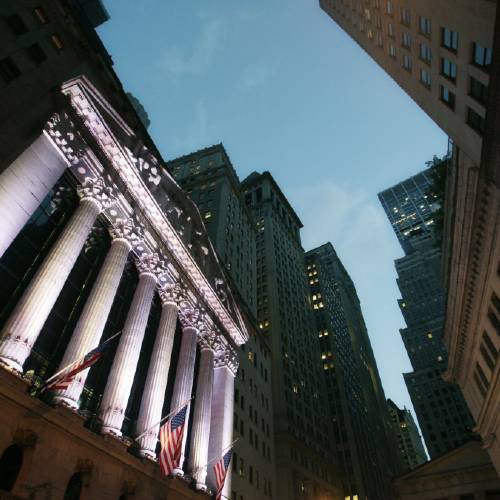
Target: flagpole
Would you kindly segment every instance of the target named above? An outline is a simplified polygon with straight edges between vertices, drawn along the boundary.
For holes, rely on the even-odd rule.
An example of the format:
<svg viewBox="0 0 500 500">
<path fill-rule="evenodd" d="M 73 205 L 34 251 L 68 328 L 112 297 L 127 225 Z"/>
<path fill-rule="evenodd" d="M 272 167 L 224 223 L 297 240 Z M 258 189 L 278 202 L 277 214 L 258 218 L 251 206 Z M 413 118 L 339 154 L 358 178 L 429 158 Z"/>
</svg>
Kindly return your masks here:
<svg viewBox="0 0 500 500">
<path fill-rule="evenodd" d="M 220 457 L 216 457 L 211 460 L 206 464 L 197 468 L 196 470 L 198 470 L 207 467 L 211 464 L 221 459 L 229 449 L 231 449 L 235 443 L 239 440 L 241 436 L 238 436 L 237 438 L 232 441 L 232 443 L 223 449 L 220 454 L 221 455 Z"/>
<path fill-rule="evenodd" d="M 145 431 L 135 438 L 134 437 L 134 441 L 137 441 L 142 437 L 147 434 L 150 430 L 154 429 L 157 425 L 159 425 L 173 415 L 179 411 L 188 403 L 194 398 L 192 397 L 188 399 L 183 403 L 159 421 L 150 427 Z"/>
<path fill-rule="evenodd" d="M 55 378 L 67 370 L 73 365 L 85 357 L 85 355 L 80 358 L 69 364 L 57 372 L 44 382 L 44 385 L 46 385 Z M 122 333 L 122 331 L 119 331 L 119 332 L 115 334 L 108 339 L 103 342 L 102 344 L 103 344 L 110 341 Z"/>
</svg>

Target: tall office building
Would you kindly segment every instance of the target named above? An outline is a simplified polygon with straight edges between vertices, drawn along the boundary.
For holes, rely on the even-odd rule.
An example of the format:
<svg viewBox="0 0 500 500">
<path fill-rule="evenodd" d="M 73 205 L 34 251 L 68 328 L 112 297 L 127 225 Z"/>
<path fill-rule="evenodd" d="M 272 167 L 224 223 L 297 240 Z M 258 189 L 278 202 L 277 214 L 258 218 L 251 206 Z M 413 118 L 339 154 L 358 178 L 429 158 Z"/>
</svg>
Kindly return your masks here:
<svg viewBox="0 0 500 500">
<path fill-rule="evenodd" d="M 345 497 L 349 499 L 363 499 L 384 500 L 392 498 L 391 479 L 402 470 L 399 463 L 394 435 L 384 393 L 354 284 L 331 244 L 327 243 L 306 253 L 306 261 L 312 308 L 315 316 L 316 334 L 319 338 L 319 349 L 316 355 L 316 362 L 320 364 L 327 390 L 330 413 L 334 429 L 334 436 L 337 459 L 343 475 Z"/>
<path fill-rule="evenodd" d="M 500 435 L 500 422 L 497 418 L 500 406 L 500 380 L 498 376 L 500 343 L 500 275 L 498 271 L 500 259 L 500 179 L 498 163 L 500 128 L 498 107 L 500 100 L 500 56 L 493 47 L 500 47 L 500 12 L 497 8 L 498 2 L 487 0 L 365 0 L 320 0 L 320 5 L 408 94 L 453 141 L 453 154 L 447 180 L 444 215 L 443 256 L 443 280 L 446 291 L 446 316 L 443 336 L 449 355 L 446 379 L 458 383 L 477 423 L 476 428 L 500 474 L 500 440 L 493 437 Z"/>
<path fill-rule="evenodd" d="M 488 0 L 461 1 L 440 0 L 438 5 L 435 0 L 320 0 L 320 7 L 376 61 L 477 165 L 481 155 L 481 136 L 484 131 L 486 97 L 489 80 L 489 68 L 491 64 L 496 2 Z"/>
<path fill-rule="evenodd" d="M 410 470 L 426 462 L 427 458 L 420 434 L 410 411 L 406 408 L 401 409 L 389 398 L 388 403 L 389 410 L 396 432 L 398 446 L 406 471 Z"/>
<path fill-rule="evenodd" d="M 166 166 L 176 180 L 189 194 L 198 207 L 215 250 L 237 295 L 252 334 L 246 345 L 238 350 L 240 365 L 235 383 L 234 434 L 238 439 L 235 444 L 232 465 L 232 475 L 231 500 L 263 500 L 276 497 L 275 453 L 274 449 L 271 377 L 271 355 L 267 340 L 256 324 L 256 229 L 249 208 L 245 205 L 238 176 L 223 145 L 218 144 L 169 161 Z"/>
<path fill-rule="evenodd" d="M 400 332 L 414 371 L 403 375 L 431 458 L 457 447 L 474 437 L 472 430 L 474 423 L 458 386 L 444 381 L 442 377 L 447 365 L 447 354 L 442 338 L 445 315 L 445 295 L 441 281 L 441 251 L 437 241 L 440 228 L 436 222 L 437 214 L 443 201 L 435 185 L 434 178 L 440 168 L 445 168 L 446 163 L 432 167 L 380 193 L 379 198 L 406 255 L 395 261 L 398 276 L 397 281 L 402 297 L 398 302 L 407 326 Z"/>
<path fill-rule="evenodd" d="M 341 496 L 333 448 L 331 423 L 328 418 L 328 397 L 318 362 L 318 336 L 312 315 L 303 251 L 300 238 L 301 222 L 269 172 L 260 173 L 254 172 L 242 182 L 246 205 L 251 209 L 257 228 L 257 316 L 260 329 L 266 336 L 271 346 L 274 422 L 277 476 L 277 498 L 290 500 L 301 499 L 335 499 Z"/>
</svg>

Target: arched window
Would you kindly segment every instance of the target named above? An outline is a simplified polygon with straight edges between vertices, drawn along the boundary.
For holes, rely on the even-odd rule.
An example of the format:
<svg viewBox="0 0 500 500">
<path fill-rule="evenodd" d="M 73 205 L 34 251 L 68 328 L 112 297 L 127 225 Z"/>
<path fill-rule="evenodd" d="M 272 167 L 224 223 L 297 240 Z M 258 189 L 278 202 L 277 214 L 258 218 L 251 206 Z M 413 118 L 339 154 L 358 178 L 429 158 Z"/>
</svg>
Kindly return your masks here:
<svg viewBox="0 0 500 500">
<path fill-rule="evenodd" d="M 64 495 L 63 500 L 79 500 L 81 495 L 82 485 L 82 478 L 80 473 L 76 473 L 71 476 L 68 482 L 66 490 Z"/>
<path fill-rule="evenodd" d="M 11 445 L 5 450 L 0 459 L 0 490 L 11 491 L 19 474 L 23 460 L 23 452 L 20 446 L 16 445 Z"/>
</svg>

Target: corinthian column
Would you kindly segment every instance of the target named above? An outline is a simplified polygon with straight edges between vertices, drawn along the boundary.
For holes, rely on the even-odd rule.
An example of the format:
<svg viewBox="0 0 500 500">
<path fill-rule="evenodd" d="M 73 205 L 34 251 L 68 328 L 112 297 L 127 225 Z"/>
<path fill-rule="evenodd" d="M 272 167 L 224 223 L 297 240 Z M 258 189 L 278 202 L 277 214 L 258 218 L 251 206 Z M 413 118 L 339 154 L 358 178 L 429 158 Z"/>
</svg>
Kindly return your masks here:
<svg viewBox="0 0 500 500">
<path fill-rule="evenodd" d="M 233 440 L 234 389 L 234 382 L 238 366 L 236 351 L 227 345 L 225 350 L 216 354 L 215 364 L 211 416 L 208 461 L 212 462 L 208 472 L 207 485 L 212 491 L 216 491 L 216 483 L 213 465 L 222 458 L 223 454 L 228 450 Z M 231 498 L 231 475 L 232 465 L 230 465 L 226 478 L 224 487 L 222 493 L 223 497 Z"/>
<path fill-rule="evenodd" d="M 193 415 L 193 424 L 191 434 L 191 443 L 189 461 L 189 470 L 194 481 L 196 489 L 202 490 L 206 490 L 205 482 L 207 474 L 208 453 L 210 429 L 214 355 L 214 350 L 216 339 L 216 333 L 209 330 L 205 330 L 200 338 L 200 344 L 201 356 Z"/>
<path fill-rule="evenodd" d="M 196 355 L 196 341 L 200 323 L 200 313 L 198 309 L 193 308 L 187 304 L 183 304 L 179 311 L 179 315 L 183 328 L 181 344 L 173 392 L 170 409 L 174 411 L 187 401 L 188 407 L 186 414 L 186 424 L 179 463 L 178 467 L 174 470 L 174 474 L 179 475 L 183 475 L 183 465 L 185 458 L 185 449 L 187 438 L 187 423 L 189 420 L 190 402 L 188 401 L 191 397 Z"/>
<path fill-rule="evenodd" d="M 99 412 L 102 423 L 101 433 L 121 436 L 121 429 L 139 357 L 157 281 L 157 275 L 163 271 L 163 265 L 157 254 L 148 254 L 137 260 L 137 266 L 139 270 L 139 281 L 120 337 L 120 341 L 107 382 Z"/>
<path fill-rule="evenodd" d="M 112 240 L 111 247 L 108 253 L 78 321 L 59 368 L 62 369 L 77 360 L 98 346 L 105 326 L 132 246 L 140 241 L 141 233 L 140 228 L 135 226 L 131 219 L 120 219 L 110 229 Z M 78 405 L 78 401 L 84 386 L 89 370 L 87 369 L 79 373 L 69 387 L 65 390 L 57 391 L 55 397 L 55 401 L 76 409 Z"/>
<path fill-rule="evenodd" d="M 93 180 L 88 178 L 77 190 L 81 200 L 78 207 L 35 275 L 6 323 L 0 336 L 0 361 L 16 371 L 22 372 L 22 366 L 27 358 L 73 267 L 99 213 L 114 203 L 114 199 L 111 194 L 111 188 L 106 187 L 103 178 Z"/>
<path fill-rule="evenodd" d="M 152 459 L 156 458 L 155 451 L 160 427 L 158 423 L 161 419 L 164 399 L 171 359 L 171 355 L 177 322 L 178 311 L 177 302 L 181 291 L 179 285 L 171 283 L 158 290 L 162 304 L 162 312 L 149 366 L 141 402 L 136 431 L 138 435 L 148 432 L 138 440 L 140 448 L 139 452 L 141 456 Z"/>
</svg>

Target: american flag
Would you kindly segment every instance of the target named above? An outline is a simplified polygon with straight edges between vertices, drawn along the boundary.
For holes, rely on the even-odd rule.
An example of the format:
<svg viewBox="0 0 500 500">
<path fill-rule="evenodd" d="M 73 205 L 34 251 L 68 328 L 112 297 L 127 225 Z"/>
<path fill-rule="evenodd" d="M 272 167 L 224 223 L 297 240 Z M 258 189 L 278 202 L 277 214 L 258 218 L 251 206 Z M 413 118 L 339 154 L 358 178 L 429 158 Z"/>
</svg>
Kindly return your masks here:
<svg viewBox="0 0 500 500">
<path fill-rule="evenodd" d="M 159 459 L 160 466 L 163 473 L 168 476 L 178 465 L 181 453 L 183 438 L 185 421 L 187 409 L 187 405 L 185 405 L 179 412 L 165 423 L 160 429 L 159 437 L 161 448 Z"/>
<path fill-rule="evenodd" d="M 42 391 L 66 390 L 73 381 L 76 375 L 80 372 L 88 368 L 97 362 L 103 355 L 105 350 L 109 344 L 110 338 L 99 346 L 88 353 L 82 358 L 69 365 L 54 377 L 50 378 L 41 388 Z"/>
<path fill-rule="evenodd" d="M 232 457 L 233 451 L 231 448 L 222 458 L 214 467 L 216 482 L 216 500 L 221 500 L 222 492 L 224 485 L 227 472 Z"/>
</svg>

